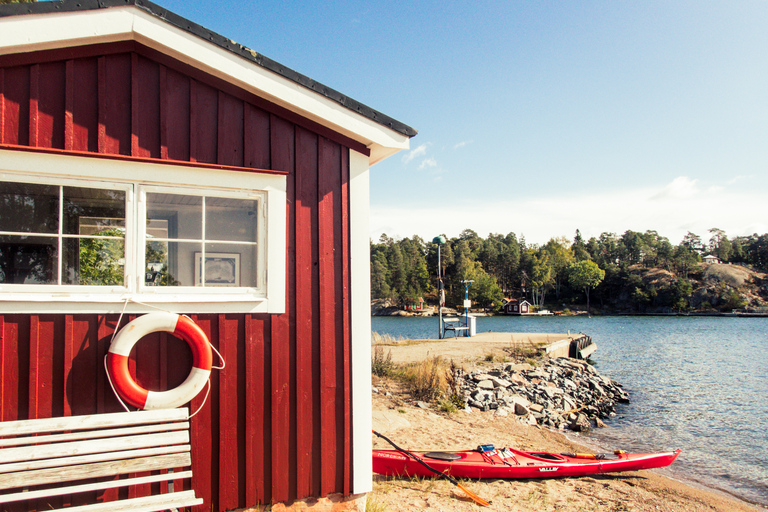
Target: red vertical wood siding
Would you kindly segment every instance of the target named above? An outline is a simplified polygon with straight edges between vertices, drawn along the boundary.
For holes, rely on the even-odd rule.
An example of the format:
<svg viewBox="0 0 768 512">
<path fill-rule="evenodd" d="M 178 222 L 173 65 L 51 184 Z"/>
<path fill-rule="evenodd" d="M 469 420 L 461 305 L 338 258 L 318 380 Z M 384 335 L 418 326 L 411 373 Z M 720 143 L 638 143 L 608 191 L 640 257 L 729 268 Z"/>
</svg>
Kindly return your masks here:
<svg viewBox="0 0 768 512">
<path fill-rule="evenodd" d="M 294 390 L 290 383 L 296 378 L 292 371 L 292 361 L 295 357 L 295 339 L 291 335 L 291 316 L 294 306 L 289 298 L 286 303 L 286 312 L 272 319 L 272 338 L 274 342 L 272 346 L 271 359 L 272 378 L 271 382 L 272 396 L 272 452 L 273 456 L 272 473 L 273 501 L 286 501 L 295 494 L 296 484 L 295 465 L 296 449 L 295 428 L 292 424 L 292 405 L 295 401 Z M 277 118 L 273 118 L 272 127 L 273 138 L 271 148 L 272 166 L 276 169 L 293 173 L 295 163 L 295 143 L 294 126 Z M 287 268 L 290 268 L 290 256 Z M 287 285 L 291 286 L 289 277 Z M 288 231 L 285 236 L 290 238 Z"/>
<path fill-rule="evenodd" d="M 0 144 L 206 163 L 287 171 L 286 306 L 285 314 L 209 314 L 192 316 L 227 362 L 225 370 L 213 371 L 209 389 L 191 401 L 191 437 L 194 478 L 189 486 L 206 502 L 195 510 L 216 511 L 351 491 L 351 434 L 349 260 L 349 148 L 283 116 L 263 100 L 220 88 L 220 83 L 164 59 L 161 63 L 136 52 L 117 52 L 71 58 L 3 67 L 0 57 Z M 109 386 L 102 364 L 119 318 L 115 315 L 71 314 L 51 315 L 0 314 L 0 422 L 27 418 L 114 412 L 123 409 Z M 183 381 L 191 365 L 191 353 L 183 342 L 167 334 L 154 334 L 139 342 L 133 352 L 131 365 L 138 381 L 150 389 L 168 389 Z M 112 500 L 123 494 L 140 496 L 152 491 L 149 485 L 125 491 L 109 490 L 98 499 Z M 28 509 L 47 509 L 47 502 L 29 503 Z M 61 504 L 82 504 L 67 497 Z M 125 316 L 122 325 L 135 317 Z"/>
<path fill-rule="evenodd" d="M 312 412 L 319 410 L 319 348 L 320 344 L 319 327 L 320 306 L 319 302 L 318 229 L 318 161 L 317 157 L 318 137 L 304 129 L 296 129 L 295 224 L 296 254 L 295 272 L 296 278 L 296 303 L 302 310 L 302 315 L 297 315 L 295 324 L 297 344 L 296 348 L 297 440 L 297 494 L 300 498 L 320 495 L 320 417 Z"/>
<path fill-rule="evenodd" d="M 4 108 L 3 115 L 4 119 L 3 126 L 4 130 L 3 139 L 3 144 L 24 145 L 29 145 L 29 122 L 30 100 L 30 66 L 25 66 L 8 68 L 4 69 Z"/>
</svg>

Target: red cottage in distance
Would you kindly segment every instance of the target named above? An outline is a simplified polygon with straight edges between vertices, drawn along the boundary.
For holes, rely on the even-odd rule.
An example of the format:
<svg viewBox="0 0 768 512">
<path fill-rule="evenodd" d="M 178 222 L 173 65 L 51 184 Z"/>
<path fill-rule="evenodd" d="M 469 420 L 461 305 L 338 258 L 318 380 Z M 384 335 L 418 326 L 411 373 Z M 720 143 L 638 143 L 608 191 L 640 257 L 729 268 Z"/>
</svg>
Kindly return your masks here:
<svg viewBox="0 0 768 512">
<path fill-rule="evenodd" d="M 193 476 L 190 485 L 205 503 L 193 510 L 221 511 L 333 494 L 356 497 L 371 490 L 370 323 L 368 196 L 370 166 L 406 148 L 416 130 L 145 0 L 66 0 L 0 6 L 0 421 L 120 412 L 122 408 L 109 385 L 103 362 L 114 332 L 135 318 L 157 309 L 190 316 L 226 360 L 226 368 L 211 375 L 209 396 L 200 392 L 187 406 L 197 413 L 190 421 Z M 133 347 L 128 368 L 144 388 L 160 390 L 178 387 L 190 370 L 193 358 L 187 344 L 169 334 L 155 332 Z M 18 510 L 49 507 L 41 500 L 17 506 Z M 114 501 L 118 491 L 106 491 L 98 500 Z M 130 494 L 143 496 L 145 486 L 137 486 Z"/>
<path fill-rule="evenodd" d="M 516 299 L 510 299 L 503 303 L 502 309 L 502 313 L 509 315 L 520 315 L 529 313 L 531 304 L 526 300 L 519 301 Z"/>
</svg>

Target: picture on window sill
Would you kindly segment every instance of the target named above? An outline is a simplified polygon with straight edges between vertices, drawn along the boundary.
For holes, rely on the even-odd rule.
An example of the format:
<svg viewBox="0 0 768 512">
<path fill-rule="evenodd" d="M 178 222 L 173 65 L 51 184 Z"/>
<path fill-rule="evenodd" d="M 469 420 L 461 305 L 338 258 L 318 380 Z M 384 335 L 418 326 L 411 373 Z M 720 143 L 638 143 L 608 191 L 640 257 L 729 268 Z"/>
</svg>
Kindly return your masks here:
<svg viewBox="0 0 768 512">
<path fill-rule="evenodd" d="M 205 259 L 204 274 L 205 278 L 204 285 L 202 280 L 203 274 L 203 255 L 199 252 L 195 252 L 195 286 L 228 286 L 235 287 L 239 286 L 240 280 L 240 254 L 236 253 L 205 253 Z"/>
</svg>

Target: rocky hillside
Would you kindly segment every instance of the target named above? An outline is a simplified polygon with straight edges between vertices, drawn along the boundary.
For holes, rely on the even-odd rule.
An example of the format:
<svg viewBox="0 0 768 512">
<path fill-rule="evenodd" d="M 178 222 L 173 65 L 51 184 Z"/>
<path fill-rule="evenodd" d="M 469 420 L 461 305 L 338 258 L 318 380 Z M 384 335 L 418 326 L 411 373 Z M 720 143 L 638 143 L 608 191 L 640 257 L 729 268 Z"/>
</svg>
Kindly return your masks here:
<svg viewBox="0 0 768 512">
<path fill-rule="evenodd" d="M 621 283 L 607 281 L 594 291 L 603 293 L 598 306 L 606 313 L 673 313 L 678 311 L 700 313 L 730 313 L 736 310 L 747 312 L 761 312 L 768 307 L 768 278 L 765 274 L 740 265 L 722 264 L 701 264 L 691 270 L 686 279 L 680 279 L 670 271 L 657 268 L 645 268 L 639 265 L 630 266 L 621 278 Z M 607 293 L 612 286 L 614 294 Z"/>
<path fill-rule="evenodd" d="M 693 309 L 707 309 L 707 303 L 713 308 L 718 308 L 728 303 L 732 291 L 737 293 L 743 305 L 742 309 L 751 310 L 768 307 L 768 279 L 765 273 L 756 272 L 740 265 L 716 264 L 705 265 L 699 279 L 695 281 L 698 285 L 694 290 L 689 303 Z"/>
</svg>

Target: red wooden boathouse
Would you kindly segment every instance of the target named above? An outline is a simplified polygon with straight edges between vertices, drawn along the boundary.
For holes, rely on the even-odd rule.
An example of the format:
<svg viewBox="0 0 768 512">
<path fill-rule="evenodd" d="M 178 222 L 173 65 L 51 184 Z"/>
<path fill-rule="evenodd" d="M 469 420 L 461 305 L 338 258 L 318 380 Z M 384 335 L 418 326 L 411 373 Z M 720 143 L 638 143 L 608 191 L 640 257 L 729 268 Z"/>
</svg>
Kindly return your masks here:
<svg viewBox="0 0 768 512">
<path fill-rule="evenodd" d="M 370 340 L 368 246 L 368 172 L 371 165 L 407 147 L 415 130 L 200 26 L 143 0 L 64 1 L 0 6 L 0 421 L 122 411 L 107 381 L 103 360 L 115 330 L 137 316 L 158 309 L 191 315 L 226 360 L 226 368 L 212 373 L 210 395 L 199 394 L 188 406 L 199 413 L 191 420 L 193 487 L 204 503 L 199 510 L 226 510 L 338 493 L 352 495 L 370 491 Z M 186 344 L 165 333 L 147 337 L 135 347 L 130 365 L 140 383 L 151 389 L 172 389 L 187 376 L 192 357 Z M 129 491 L 138 496 L 148 490 L 138 487 Z M 48 508 L 41 502 L 20 508 Z"/>
</svg>

